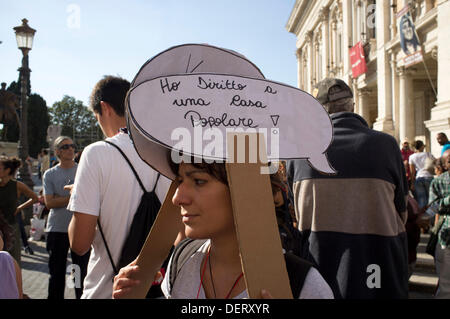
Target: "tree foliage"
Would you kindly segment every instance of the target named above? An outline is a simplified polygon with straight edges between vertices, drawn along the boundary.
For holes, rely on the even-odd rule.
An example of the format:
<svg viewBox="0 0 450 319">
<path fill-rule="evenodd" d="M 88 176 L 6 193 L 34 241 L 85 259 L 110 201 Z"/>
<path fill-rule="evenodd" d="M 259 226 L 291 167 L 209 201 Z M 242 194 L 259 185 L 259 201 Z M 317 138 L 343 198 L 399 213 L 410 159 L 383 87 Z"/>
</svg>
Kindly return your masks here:
<svg viewBox="0 0 450 319">
<path fill-rule="evenodd" d="M 48 144 L 46 140 L 47 133 L 47 129 L 49 125 L 50 119 L 46 102 L 39 94 L 34 93 L 29 96 L 28 101 L 28 136 L 29 156 L 36 158 L 38 154 L 42 148 L 47 148 Z"/>
<path fill-rule="evenodd" d="M 27 119 L 28 131 L 28 140 L 29 156 L 36 158 L 39 151 L 43 148 L 48 147 L 48 144 L 46 140 L 47 130 L 49 123 L 49 115 L 46 101 L 38 94 L 34 93 L 29 95 L 27 99 L 28 105 L 28 115 Z M 12 142 L 18 142 L 20 135 L 19 125 L 15 123 L 8 126 L 6 137 L 6 140 Z M 9 91 L 14 93 L 20 97 L 20 86 L 17 82 L 13 81 L 7 89 Z M 20 109 L 17 111 L 20 119 Z"/>
<path fill-rule="evenodd" d="M 61 134 L 72 138 L 79 148 L 83 148 L 87 145 L 95 141 L 102 139 L 103 136 L 95 118 L 92 112 L 87 107 L 83 105 L 82 101 L 77 100 L 73 97 L 65 95 L 62 100 L 54 103 L 50 110 L 51 120 L 52 124 L 62 126 Z"/>
<path fill-rule="evenodd" d="M 20 131 L 18 123 L 8 123 L 7 126 L 6 137 L 6 141 L 11 142 L 18 142 L 19 138 Z M 6 90 L 9 91 L 15 94 L 20 97 L 20 89 L 17 83 L 18 82 L 13 81 Z M 18 115 L 20 116 L 20 110 L 16 110 L 18 111 Z"/>
</svg>

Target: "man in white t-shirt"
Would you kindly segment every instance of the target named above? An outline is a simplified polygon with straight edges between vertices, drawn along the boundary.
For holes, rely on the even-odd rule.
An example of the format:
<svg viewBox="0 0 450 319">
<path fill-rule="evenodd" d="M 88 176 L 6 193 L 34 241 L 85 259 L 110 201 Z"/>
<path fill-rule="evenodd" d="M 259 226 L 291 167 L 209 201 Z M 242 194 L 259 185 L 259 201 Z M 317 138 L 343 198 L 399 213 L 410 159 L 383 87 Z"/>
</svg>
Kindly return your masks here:
<svg viewBox="0 0 450 319">
<path fill-rule="evenodd" d="M 99 220 L 114 263 L 118 264 L 122 248 L 143 193 L 131 169 L 118 150 L 103 141 L 99 141 L 86 147 L 82 154 L 68 207 L 74 213 L 69 226 L 69 236 L 71 248 L 77 253 L 82 254 L 92 248 L 87 275 L 84 282 L 84 290 L 82 298 L 111 298 L 114 272 L 104 243 L 96 225 Z M 128 158 L 138 174 L 146 190 L 152 190 L 157 180 L 157 172 L 140 159 L 126 131 L 125 107 L 124 103 L 126 94 L 130 86 L 129 82 L 117 77 L 107 76 L 96 84 L 91 96 L 90 105 L 101 128 L 108 140 L 120 147 Z M 160 176 L 155 191 L 160 201 L 163 202 L 170 184 L 167 178 Z"/>
<path fill-rule="evenodd" d="M 425 146 L 421 140 L 416 140 L 414 145 L 416 152 L 409 157 L 409 162 L 411 173 L 411 189 L 416 200 L 421 208 L 427 205 L 428 201 L 428 197 L 430 184 L 433 178 L 433 167 L 432 165 L 434 158 L 430 153 L 424 152 Z"/>
</svg>

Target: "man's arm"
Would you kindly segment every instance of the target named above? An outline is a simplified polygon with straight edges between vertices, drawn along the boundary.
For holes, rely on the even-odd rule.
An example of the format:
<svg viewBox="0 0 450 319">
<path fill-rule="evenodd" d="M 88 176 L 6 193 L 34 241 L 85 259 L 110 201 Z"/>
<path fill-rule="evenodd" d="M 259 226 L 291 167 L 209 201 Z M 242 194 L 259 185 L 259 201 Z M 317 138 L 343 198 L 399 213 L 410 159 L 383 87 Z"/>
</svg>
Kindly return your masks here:
<svg viewBox="0 0 450 319">
<path fill-rule="evenodd" d="M 450 209 L 450 195 L 448 194 L 442 194 L 442 193 L 439 186 L 439 180 L 440 179 L 437 178 L 433 179 L 430 185 L 429 194 L 429 199 L 428 203 L 429 205 L 433 203 L 434 202 L 438 205 L 439 209 L 439 210 L 438 214 L 442 215 L 446 215 Z"/>
<path fill-rule="evenodd" d="M 71 221 L 69 225 L 68 232 L 70 244 L 71 249 L 77 254 L 81 256 L 88 252 L 92 243 L 94 239 L 96 227 L 97 220 L 97 216 L 76 212 L 74 212 Z"/>
<path fill-rule="evenodd" d="M 55 194 L 51 194 L 49 195 L 44 195 L 44 200 L 47 207 L 49 209 L 59 208 L 64 207 L 64 208 L 68 205 L 70 197 L 71 196 L 60 196 Z"/>
</svg>

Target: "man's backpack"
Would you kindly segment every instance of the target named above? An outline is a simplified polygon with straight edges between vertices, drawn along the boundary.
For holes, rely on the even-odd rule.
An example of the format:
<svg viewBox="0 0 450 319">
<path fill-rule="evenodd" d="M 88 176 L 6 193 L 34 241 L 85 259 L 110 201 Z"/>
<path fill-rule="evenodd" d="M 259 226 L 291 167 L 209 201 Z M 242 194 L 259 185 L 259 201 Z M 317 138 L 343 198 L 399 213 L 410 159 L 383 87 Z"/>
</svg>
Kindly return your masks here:
<svg viewBox="0 0 450 319">
<path fill-rule="evenodd" d="M 131 226 L 126 239 L 124 243 L 118 265 L 115 265 L 103 233 L 99 219 L 97 222 L 102 238 L 105 244 L 108 255 L 115 274 L 116 275 L 120 269 L 135 260 L 139 253 L 155 220 L 161 206 L 161 203 L 156 195 L 155 191 L 159 178 L 160 174 L 158 173 L 157 179 L 152 191 L 147 192 L 137 173 L 129 160 L 122 150 L 116 145 L 106 140 L 105 142 L 117 148 L 129 165 L 133 172 L 143 192 L 140 202 L 132 221 Z"/>
<path fill-rule="evenodd" d="M 189 259 L 207 240 L 194 240 L 189 238 L 185 238 L 173 250 L 170 269 L 168 269 L 169 279 L 169 291 L 171 291 L 177 276 L 183 266 Z M 307 275 L 312 265 L 311 263 L 287 251 L 284 255 L 292 293 L 294 298 L 298 300 Z"/>
</svg>

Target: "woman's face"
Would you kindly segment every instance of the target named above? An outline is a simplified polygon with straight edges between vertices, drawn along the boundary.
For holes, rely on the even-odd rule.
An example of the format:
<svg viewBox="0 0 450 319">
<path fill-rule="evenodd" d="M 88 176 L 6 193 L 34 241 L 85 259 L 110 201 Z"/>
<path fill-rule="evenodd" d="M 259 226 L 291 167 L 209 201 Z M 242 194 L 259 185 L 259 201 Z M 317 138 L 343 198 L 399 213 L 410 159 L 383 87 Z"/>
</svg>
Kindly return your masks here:
<svg viewBox="0 0 450 319">
<path fill-rule="evenodd" d="M 410 20 L 405 20 L 402 25 L 402 28 L 405 39 L 410 40 L 412 40 L 414 35 L 414 32 L 412 27 L 409 21 Z"/>
<path fill-rule="evenodd" d="M 175 193 L 172 199 L 173 204 L 181 207 L 182 220 L 185 225 L 185 232 L 186 236 L 194 239 L 213 238 L 221 236 L 235 235 L 234 222 L 229 187 L 201 169 L 190 164 L 180 163 L 177 180 L 179 184 Z"/>
</svg>

